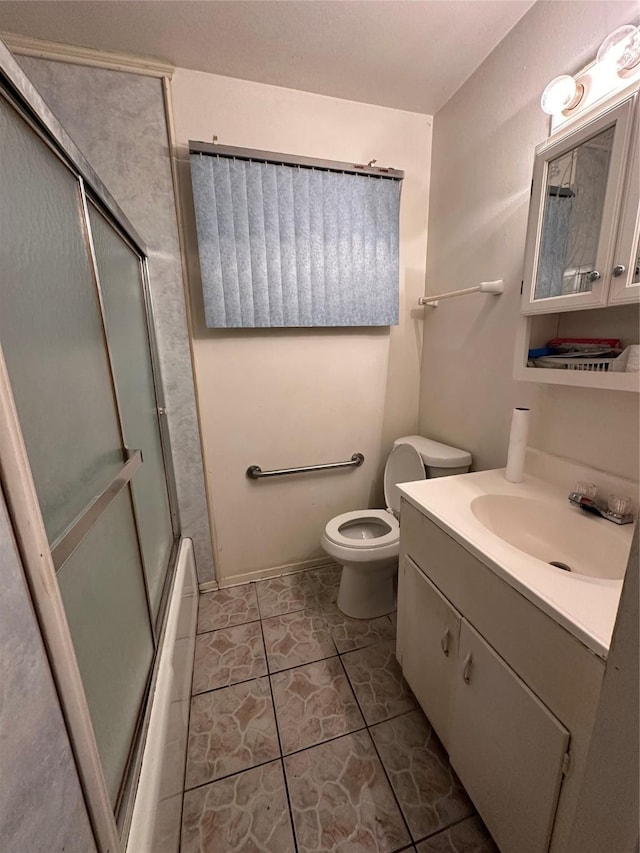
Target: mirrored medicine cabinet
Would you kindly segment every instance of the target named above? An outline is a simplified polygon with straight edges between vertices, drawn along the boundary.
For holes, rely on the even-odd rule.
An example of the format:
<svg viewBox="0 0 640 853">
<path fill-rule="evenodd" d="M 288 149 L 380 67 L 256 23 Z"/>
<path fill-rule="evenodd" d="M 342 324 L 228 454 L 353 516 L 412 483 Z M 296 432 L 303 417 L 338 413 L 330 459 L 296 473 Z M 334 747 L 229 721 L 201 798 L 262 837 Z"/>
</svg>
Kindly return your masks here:
<svg viewBox="0 0 640 853">
<path fill-rule="evenodd" d="M 549 369 L 531 365 L 530 353 L 554 338 L 620 338 L 622 347 L 640 344 L 640 96 L 638 83 L 621 97 L 571 123 L 536 147 L 527 237 L 521 310 L 522 316 L 516 349 L 515 378 L 548 383 L 640 391 L 640 373 L 614 370 L 611 362 L 569 364 Z"/>
</svg>

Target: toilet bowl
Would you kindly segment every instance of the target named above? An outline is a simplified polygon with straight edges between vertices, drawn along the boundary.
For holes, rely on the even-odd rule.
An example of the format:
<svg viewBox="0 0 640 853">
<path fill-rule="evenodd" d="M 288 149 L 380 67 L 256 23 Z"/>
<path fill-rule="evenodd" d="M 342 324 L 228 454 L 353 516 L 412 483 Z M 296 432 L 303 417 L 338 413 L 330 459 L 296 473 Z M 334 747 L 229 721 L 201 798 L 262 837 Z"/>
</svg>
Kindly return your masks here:
<svg viewBox="0 0 640 853">
<path fill-rule="evenodd" d="M 384 479 L 384 490 L 387 508 L 350 511 L 334 517 L 327 523 L 321 538 L 322 548 L 343 567 L 337 602 L 338 607 L 345 615 L 355 618 L 374 618 L 391 612 L 395 609 L 396 587 L 400 532 L 399 526 L 400 498 L 398 484 L 433 477 L 450 475 L 467 472 L 471 463 L 471 455 L 465 451 L 450 447 L 420 436 L 406 436 L 396 440 L 385 466 Z"/>
</svg>

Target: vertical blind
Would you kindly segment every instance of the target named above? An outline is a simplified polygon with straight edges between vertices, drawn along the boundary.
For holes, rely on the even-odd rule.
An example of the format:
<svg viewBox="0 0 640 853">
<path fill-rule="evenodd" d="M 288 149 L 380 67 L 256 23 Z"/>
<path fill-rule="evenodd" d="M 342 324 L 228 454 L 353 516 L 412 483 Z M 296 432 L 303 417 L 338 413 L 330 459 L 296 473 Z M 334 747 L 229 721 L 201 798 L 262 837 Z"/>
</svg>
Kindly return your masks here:
<svg viewBox="0 0 640 853">
<path fill-rule="evenodd" d="M 400 183 L 398 179 L 192 152 L 191 169 L 206 323 L 209 328 L 252 327 L 389 326 L 398 322 L 398 256 Z"/>
</svg>

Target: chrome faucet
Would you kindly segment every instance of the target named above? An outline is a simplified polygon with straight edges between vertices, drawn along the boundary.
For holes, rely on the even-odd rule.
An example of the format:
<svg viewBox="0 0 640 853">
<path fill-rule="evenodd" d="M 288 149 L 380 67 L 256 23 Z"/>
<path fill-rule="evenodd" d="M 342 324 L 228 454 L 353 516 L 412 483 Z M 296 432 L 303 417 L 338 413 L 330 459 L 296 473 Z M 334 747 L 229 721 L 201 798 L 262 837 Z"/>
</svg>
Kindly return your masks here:
<svg viewBox="0 0 640 853">
<path fill-rule="evenodd" d="M 569 501 L 584 510 L 600 516 L 610 521 L 620 525 L 630 523 L 634 521 L 632 513 L 628 511 L 620 512 L 614 512 L 610 507 L 606 507 L 600 504 L 592 497 L 579 491 L 572 491 L 568 497 Z M 628 503 L 626 499 L 616 499 L 621 502 Z"/>
</svg>

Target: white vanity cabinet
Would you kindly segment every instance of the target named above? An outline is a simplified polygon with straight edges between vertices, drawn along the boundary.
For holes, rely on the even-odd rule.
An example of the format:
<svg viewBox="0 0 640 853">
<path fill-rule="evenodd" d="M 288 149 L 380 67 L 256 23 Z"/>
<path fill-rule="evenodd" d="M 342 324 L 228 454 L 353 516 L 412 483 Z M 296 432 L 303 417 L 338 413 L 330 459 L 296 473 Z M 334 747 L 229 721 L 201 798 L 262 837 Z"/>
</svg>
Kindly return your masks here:
<svg viewBox="0 0 640 853">
<path fill-rule="evenodd" d="M 405 558 L 401 568 L 402 604 L 404 609 L 400 621 L 403 627 L 411 625 L 411 639 L 405 644 L 402 662 L 403 673 L 421 706 L 428 715 L 431 724 L 445 747 L 449 749 L 449 739 L 451 700 L 458 657 L 461 617 L 425 575 L 409 558 Z"/>
<path fill-rule="evenodd" d="M 402 660 L 403 673 L 430 722 L 449 754 L 451 762 L 503 853 L 543 853 L 547 851 L 569 742 L 569 732 L 537 698 L 514 672 L 442 595 L 410 558 L 405 558 L 402 571 L 402 595 L 408 597 L 399 622 L 399 631 L 408 628 L 410 636 L 403 645 Z"/>
<path fill-rule="evenodd" d="M 604 665 L 575 638 L 403 498 L 401 514 L 401 551 L 398 593 L 398 628 L 397 655 L 404 675 L 448 752 L 453 766 L 502 853 L 570 853 L 567 844 L 586 756 Z"/>
<path fill-rule="evenodd" d="M 511 669 L 467 622 L 462 620 L 458 664 L 451 705 L 450 760 L 502 851 L 506 853 L 543 853 L 548 850 L 570 738 L 569 732 Z"/>
</svg>

